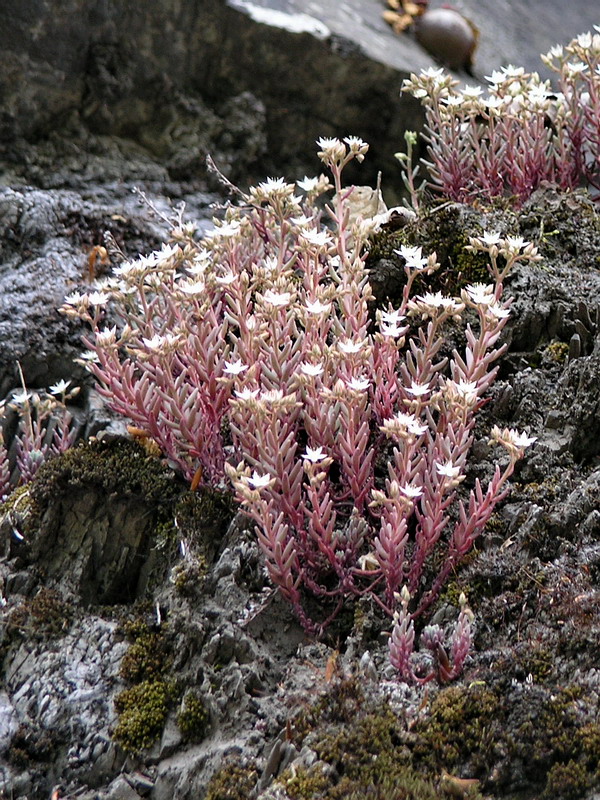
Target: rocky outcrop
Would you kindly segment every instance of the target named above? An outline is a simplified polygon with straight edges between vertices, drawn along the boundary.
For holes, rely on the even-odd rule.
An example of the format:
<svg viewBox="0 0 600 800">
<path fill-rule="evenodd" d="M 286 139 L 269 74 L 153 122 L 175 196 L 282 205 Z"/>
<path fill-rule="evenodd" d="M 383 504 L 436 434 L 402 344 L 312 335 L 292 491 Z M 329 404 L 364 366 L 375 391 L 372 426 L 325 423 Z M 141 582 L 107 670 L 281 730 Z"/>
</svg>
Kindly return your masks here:
<svg viewBox="0 0 600 800">
<path fill-rule="evenodd" d="M 468 234 L 489 228 L 537 239 L 546 262 L 517 269 L 505 288 L 515 299 L 506 341 L 509 347 L 475 433 L 474 456 L 468 479 L 488 479 L 494 467 L 487 440 L 492 423 L 525 428 L 539 439 L 515 476 L 511 494 L 434 615 L 440 625 L 456 618 L 454 588 L 467 591 L 476 617 L 476 638 L 463 678 L 449 688 L 413 688 L 397 683 L 387 660 L 386 620 L 366 602 L 342 618 L 321 643 L 308 640 L 284 603 L 269 588 L 252 526 L 221 496 L 207 502 L 192 493 L 153 455 L 113 434 L 51 462 L 0 511 L 1 646 L 4 692 L 0 697 L 0 786 L 33 800 L 45 800 L 54 787 L 62 797 L 84 800 L 186 800 L 221 797 L 296 800 L 300 784 L 333 799 L 337 785 L 363 791 L 368 777 L 433 798 L 450 779 L 478 780 L 487 797 L 508 798 L 523 795 L 593 798 L 598 760 L 597 661 L 598 484 L 596 420 L 600 221 L 585 197 L 541 191 L 519 213 L 450 206 L 403 228 L 403 236 L 416 236 L 427 251 L 437 247 L 445 279 L 456 279 L 453 263 Z M 373 284 L 381 299 L 393 293 L 400 264 L 381 255 L 370 260 Z M 390 772 L 366 772 L 365 753 L 377 756 Z M 460 268 L 477 270 L 482 265 L 464 260 Z M 552 236 L 539 237 L 552 220 Z M 490 731 L 492 748 L 480 731 Z"/>
<path fill-rule="evenodd" d="M 356 133 L 374 145 L 358 182 L 366 184 L 380 167 L 393 194 L 402 131 L 419 123 L 419 110 L 397 94 L 404 75 L 432 63 L 409 35 L 397 37 L 385 26 L 377 0 L 315 3 L 273 0 L 147 1 L 142 14 L 130 2 L 24 1 L 0 11 L 0 76 L 3 185 L 0 203 L 0 401 L 19 386 L 17 360 L 31 389 L 70 377 L 85 384 L 75 409 L 82 430 L 101 439 L 52 463 L 0 508 L 0 793 L 29 800 L 140 800 L 233 800 L 369 796 L 403 790 L 407 797 L 434 798 L 478 781 L 484 796 L 595 798 L 598 788 L 600 738 L 598 658 L 599 548 L 598 399 L 600 274 L 600 222 L 595 208 L 577 192 L 565 197 L 543 190 L 518 213 L 450 206 L 414 226 L 414 243 L 437 252 L 450 276 L 473 265 L 457 260 L 468 235 L 486 228 L 536 241 L 546 261 L 515 272 L 505 290 L 515 298 L 500 373 L 480 417 L 468 482 L 493 472 L 487 437 L 492 423 L 525 428 L 539 439 L 515 476 L 512 492 L 435 612 L 440 625 L 456 618 L 456 594 L 465 589 L 476 616 L 474 645 L 463 679 L 445 689 L 399 685 L 386 659 L 387 623 L 376 609 L 361 602 L 320 642 L 308 641 L 287 607 L 268 585 L 253 529 L 222 497 L 203 505 L 156 456 L 125 440 L 125 425 L 112 419 L 72 359 L 81 349 L 81 330 L 56 313 L 64 294 L 86 286 L 109 265 L 94 257 L 94 247 L 109 244 L 109 261 L 152 250 L 166 237 L 165 221 L 185 201 L 185 215 L 208 227 L 213 204 L 224 201 L 201 164 L 209 150 L 230 179 L 246 183 L 270 170 L 291 176 L 319 171 L 312 141 L 319 135 Z M 483 32 L 475 66 L 478 75 L 510 61 L 536 67 L 537 53 L 595 23 L 590 3 L 513 5 L 509 13 L 495 0 L 464 0 L 463 6 Z M 380 300 L 398 290 L 401 266 L 389 251 L 370 260 L 372 284 Z"/>
</svg>

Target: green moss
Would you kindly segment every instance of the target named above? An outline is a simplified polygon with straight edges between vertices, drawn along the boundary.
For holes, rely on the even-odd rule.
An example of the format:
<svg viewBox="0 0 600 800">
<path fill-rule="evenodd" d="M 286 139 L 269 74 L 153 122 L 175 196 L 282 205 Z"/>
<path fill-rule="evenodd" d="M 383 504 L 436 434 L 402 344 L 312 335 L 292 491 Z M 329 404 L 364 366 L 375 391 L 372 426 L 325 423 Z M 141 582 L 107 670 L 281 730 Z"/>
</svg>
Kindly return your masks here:
<svg viewBox="0 0 600 800">
<path fill-rule="evenodd" d="M 549 767 L 554 762 L 565 762 L 572 758 L 581 754 L 581 748 L 576 697 L 568 690 L 561 690 L 537 703 L 524 709 L 522 714 L 523 720 L 520 725 L 511 725 L 512 733 L 507 738 L 510 750 L 515 755 L 534 767 Z"/>
<path fill-rule="evenodd" d="M 176 529 L 184 530 L 187 536 L 197 537 L 199 545 L 205 545 L 208 538 L 212 547 L 216 547 L 221 534 L 235 511 L 232 495 L 206 486 L 192 493 L 176 477 L 174 472 L 154 456 L 149 456 L 143 447 L 135 441 L 117 440 L 113 441 L 91 441 L 72 449 L 41 467 L 31 487 L 32 498 L 38 507 L 44 507 L 59 492 L 91 484 L 101 488 L 108 494 L 133 495 L 146 501 L 157 513 L 155 529 L 163 539 L 169 540 Z"/>
<path fill-rule="evenodd" d="M 563 481 L 555 477 L 547 478 L 541 482 L 531 482 L 524 484 L 516 482 L 513 485 L 512 491 L 514 495 L 519 494 L 528 499 L 532 499 L 539 502 L 541 498 L 549 505 L 552 503 L 562 500 L 569 488 Z"/>
<path fill-rule="evenodd" d="M 159 633 L 151 632 L 147 630 L 138 635 L 125 654 L 121 662 L 119 671 L 122 678 L 129 683 L 138 683 L 144 681 L 159 679 L 164 673 L 168 665 L 164 630 Z"/>
<path fill-rule="evenodd" d="M 379 705 L 368 699 L 355 677 L 337 680 L 315 703 L 298 714 L 288 729 L 291 739 L 298 749 L 308 745 L 320 760 L 310 768 L 289 768 L 278 779 L 293 800 L 333 800 L 439 798 L 444 792 L 463 791 L 462 779 L 478 779 L 483 785 L 490 774 L 497 772 L 496 792 L 514 788 L 512 775 L 499 767 L 499 752 L 502 761 L 520 766 L 524 791 L 540 796 L 547 782 L 549 787 L 544 797 L 577 797 L 581 786 L 596 786 L 600 778 L 600 727 L 596 722 L 580 725 L 586 699 L 578 687 L 549 690 L 534 682 L 525 701 L 506 690 L 511 678 L 499 678 L 494 689 L 482 682 L 464 686 L 453 686 L 437 692 L 422 711 L 410 731 L 386 704 Z M 524 646 L 521 656 L 530 658 L 528 664 L 544 677 L 551 668 L 552 651 Z M 469 797 L 481 798 L 477 785 L 468 785 Z M 552 788 L 564 786 L 564 795 Z"/>
<path fill-rule="evenodd" d="M 225 759 L 223 766 L 213 775 L 208 784 L 205 800 L 247 800 L 251 797 L 258 778 L 258 774 L 253 764 L 245 764 L 233 758 Z"/>
<path fill-rule="evenodd" d="M 388 259 L 396 259 L 397 257 L 394 251 L 398 249 L 402 246 L 408 244 L 408 240 L 404 230 L 394 231 L 383 229 L 375 234 L 369 242 L 367 264 L 370 265 L 383 258 Z"/>
<path fill-rule="evenodd" d="M 510 703 L 505 694 L 482 686 L 451 687 L 440 692 L 431 703 L 428 717 L 420 721 L 413 729 L 418 738 L 412 753 L 417 760 L 432 769 L 453 771 L 468 763 L 476 775 L 483 777 L 493 771 L 496 752 L 500 749 L 512 763 L 521 763 L 526 779 L 537 785 L 544 776 L 548 783 L 544 797 L 579 798 L 581 790 L 597 782 L 600 750 L 600 729 L 595 723 L 582 727 L 579 722 L 580 716 L 581 691 L 566 689 L 549 692 L 533 690 L 527 703 Z M 550 653 L 539 649 L 531 655 L 530 666 L 539 656 L 542 678 L 551 668 Z"/>
<path fill-rule="evenodd" d="M 171 579 L 176 589 L 182 596 L 191 597 L 200 589 L 202 589 L 207 574 L 208 568 L 207 562 L 205 558 L 201 556 L 179 563 L 174 567 L 171 575 Z"/>
<path fill-rule="evenodd" d="M 123 495 L 131 494 L 142 498 L 148 502 L 163 505 L 174 501 L 182 493 L 183 487 L 174 480 L 174 473 L 154 457 L 149 456 L 140 444 L 126 439 L 106 442 L 94 441 L 80 445 L 43 465 L 40 469 L 32 486 L 32 496 L 37 503 L 47 503 L 57 491 L 93 484 L 100 487 L 108 493 L 117 492 Z"/>
<path fill-rule="evenodd" d="M 552 673 L 555 662 L 555 655 L 553 651 L 540 645 L 531 645 L 523 655 L 519 662 L 522 668 L 524 674 L 532 676 L 533 681 L 537 684 L 541 683 Z"/>
<path fill-rule="evenodd" d="M 441 266 L 433 275 L 418 277 L 414 284 L 414 293 L 419 294 L 425 291 L 442 291 L 446 294 L 454 295 L 467 284 L 478 282 L 489 282 L 488 257 L 485 253 L 468 251 L 469 237 L 482 235 L 478 217 L 464 216 L 460 206 L 452 204 L 434 210 L 412 221 L 399 231 L 381 230 L 371 239 L 366 267 L 375 267 L 381 258 L 398 262 L 397 276 L 399 287 L 405 282 L 401 259 L 394 251 L 403 246 L 422 246 L 424 254 L 429 255 L 435 252 Z"/>
<path fill-rule="evenodd" d="M 10 611 L 6 624 L 10 632 L 24 634 L 30 637 L 37 638 L 55 637 L 64 634 L 68 629 L 73 618 L 73 607 L 63 599 L 59 592 L 51 589 L 43 588 L 33 597 Z"/>
<path fill-rule="evenodd" d="M 364 800 L 436 800 L 440 796 L 434 786 L 434 773 L 423 770 L 419 773 L 414 768 L 409 747 L 404 743 L 405 735 L 404 724 L 385 703 L 374 703 L 366 699 L 359 678 L 349 677 L 334 681 L 317 702 L 297 715 L 290 727 L 291 738 L 299 749 L 306 744 L 317 753 L 319 761 L 309 769 L 289 768 L 277 780 L 293 800 Z"/>
<path fill-rule="evenodd" d="M 143 499 L 152 515 L 155 532 L 161 525 L 172 524 L 172 508 L 177 498 L 185 491 L 185 487 L 175 479 L 174 473 L 154 457 L 150 457 L 140 445 L 133 441 L 123 440 L 104 442 L 94 440 L 79 445 L 42 465 L 31 484 L 24 488 L 29 494 L 26 514 L 22 518 L 22 531 L 26 538 L 33 538 L 37 532 L 45 512 L 56 498 L 83 487 L 94 486 L 109 495 L 115 494 Z"/>
<path fill-rule="evenodd" d="M 477 769 L 486 770 L 491 763 L 495 740 L 499 732 L 495 730 L 501 704 L 495 693 L 486 687 L 478 685 L 470 687 L 451 687 L 440 692 L 431 703 L 429 718 L 420 723 L 416 728 L 419 738 L 414 751 L 416 756 L 432 769 L 444 768 L 450 772 L 465 759 L 470 759 Z"/>
<path fill-rule="evenodd" d="M 527 780 L 534 786 L 547 785 L 543 797 L 578 798 L 581 792 L 598 780 L 598 757 L 600 749 L 600 731 L 594 723 L 584 727 L 578 723 L 579 715 L 577 699 L 581 694 L 567 689 L 549 693 L 532 693 L 528 702 L 515 704 L 509 701 L 504 693 L 480 685 L 467 687 L 451 687 L 442 691 L 432 700 L 427 717 L 419 721 L 414 729 L 417 740 L 412 750 L 413 766 L 419 763 L 431 770 L 458 772 L 467 762 L 471 772 L 482 779 L 493 771 L 498 750 L 505 753 L 511 763 L 520 763 Z M 543 653 L 540 670 L 545 674 L 550 667 L 550 653 Z"/>
<path fill-rule="evenodd" d="M 460 598 L 463 593 L 467 599 L 470 595 L 470 585 L 468 585 L 458 579 L 449 582 L 444 588 L 440 595 L 439 605 L 447 604 L 453 606 L 458 609 L 460 606 Z"/>
<path fill-rule="evenodd" d="M 435 800 L 439 796 L 432 782 L 414 772 L 410 762 L 410 752 L 401 744 L 399 720 L 386 705 L 367 713 L 329 733 L 317 738 L 311 736 L 311 745 L 321 760 L 331 767 L 325 770 L 318 764 L 307 770 L 286 770 L 278 780 L 293 800 L 347 800 L 351 798 L 371 798 L 375 800 Z"/>
<path fill-rule="evenodd" d="M 30 507 L 30 501 L 29 484 L 14 488 L 0 505 L 0 522 L 4 519 L 6 515 L 16 511 L 20 514 L 26 514 Z"/>
<path fill-rule="evenodd" d="M 173 549 L 177 546 L 178 538 L 178 534 L 173 519 L 169 517 L 168 519 L 161 519 L 156 523 L 154 531 L 154 548 L 158 551 L 166 552 Z"/>
<path fill-rule="evenodd" d="M 151 746 L 160 736 L 164 727 L 172 695 L 172 687 L 166 680 L 148 680 L 138 684 L 120 693 L 115 700 L 115 707 L 119 714 L 119 720 L 112 737 L 126 752 L 137 753 Z"/>
<path fill-rule="evenodd" d="M 364 795 L 369 790 L 372 797 L 409 798 L 434 798 L 436 794 L 432 784 L 416 778 L 409 764 L 410 753 L 401 746 L 399 721 L 387 707 L 383 707 L 358 719 L 354 725 L 347 726 L 334 735 L 325 737 L 315 748 L 320 758 L 336 767 L 336 771 L 342 775 L 340 781 L 330 789 L 328 796 L 333 800 L 342 800 L 354 793 Z M 387 795 L 386 790 L 393 786 L 393 794 Z"/>
<path fill-rule="evenodd" d="M 168 626 L 164 623 L 158 631 L 151 630 L 143 617 L 139 616 L 121 623 L 121 630 L 131 643 L 120 664 L 119 673 L 124 680 L 134 685 L 120 693 L 115 700 L 115 707 L 119 715 L 118 723 L 112 737 L 128 752 L 136 753 L 152 745 L 161 735 L 171 701 L 176 697 L 175 685 L 164 677 L 171 661 L 166 634 Z"/>
<path fill-rule="evenodd" d="M 32 484 L 26 488 L 27 512 L 23 519 L 19 518 L 19 526 L 26 539 L 34 540 L 49 508 L 60 498 L 80 488 L 93 487 L 96 493 L 132 500 L 147 511 L 147 528 L 152 559 L 149 563 L 147 581 L 148 589 L 162 581 L 170 566 L 179 559 L 177 550 L 180 537 L 185 536 L 194 559 L 180 569 L 185 570 L 193 563 L 194 569 L 179 576 L 180 587 L 189 595 L 194 588 L 202 587 L 204 575 L 218 548 L 236 508 L 231 495 L 205 486 L 192 493 L 177 477 L 175 473 L 154 456 L 149 456 L 143 447 L 133 440 L 107 441 L 92 441 L 72 449 L 42 466 Z"/>
<path fill-rule="evenodd" d="M 323 770 L 323 766 L 319 764 L 314 765 L 309 769 L 286 770 L 277 781 L 284 787 L 287 795 L 293 800 L 439 800 L 440 796 L 433 783 L 422 778 L 408 766 L 385 764 L 388 772 L 371 783 L 367 774 L 354 778 L 343 776 L 337 783 Z"/>
<path fill-rule="evenodd" d="M 204 738 L 209 722 L 209 715 L 202 698 L 192 691 L 184 697 L 183 706 L 177 716 L 177 723 L 180 730 L 186 740 L 198 742 Z"/>
<path fill-rule="evenodd" d="M 173 510 L 173 518 L 179 531 L 183 531 L 193 551 L 198 554 L 198 558 L 210 561 L 221 542 L 222 536 L 237 509 L 232 494 L 207 487 L 195 492 L 188 491 L 181 495 Z"/>
<path fill-rule="evenodd" d="M 171 580 L 180 594 L 191 599 L 203 588 L 209 565 L 218 549 L 224 533 L 236 510 L 232 495 L 209 487 L 204 487 L 196 492 L 187 492 L 180 497 L 173 510 L 173 520 L 178 533 L 184 535 L 190 549 L 189 557 L 176 564 L 171 574 Z"/>
<path fill-rule="evenodd" d="M 563 364 L 566 362 L 569 352 L 569 346 L 566 342 L 554 341 L 547 345 L 543 352 L 542 357 L 554 363 Z"/>
<path fill-rule="evenodd" d="M 128 641 L 135 642 L 140 638 L 145 636 L 151 631 L 145 617 L 153 613 L 154 609 L 151 603 L 146 601 L 136 606 L 135 615 L 129 618 L 121 618 L 119 625 L 119 632 L 127 637 Z"/>
<path fill-rule="evenodd" d="M 578 734 L 582 750 L 592 767 L 597 770 L 600 765 L 600 724 L 591 723 L 579 729 Z"/>
<path fill-rule="evenodd" d="M 410 768 L 398 767 L 382 780 L 381 784 L 364 786 L 360 784 L 359 790 L 351 790 L 349 794 L 335 793 L 339 800 L 439 800 L 440 794 L 432 782 L 422 778 Z"/>
<path fill-rule="evenodd" d="M 122 678 L 129 683 L 139 683 L 144 681 L 161 680 L 171 664 L 171 658 L 167 636 L 169 628 L 165 621 L 158 630 L 151 629 L 143 616 L 139 616 L 121 622 L 120 629 L 131 643 L 129 648 L 122 659 L 119 672 Z"/>
<path fill-rule="evenodd" d="M 316 797 L 322 798 L 331 786 L 331 778 L 324 773 L 322 764 L 317 764 L 307 769 L 303 768 L 284 771 L 277 782 L 285 787 L 286 794 L 293 800 L 309 800 Z"/>
<path fill-rule="evenodd" d="M 577 800 L 584 797 L 590 785 L 589 777 L 583 764 L 570 760 L 567 764 L 559 763 L 552 766 L 549 771 L 547 777 L 546 787 L 542 797 L 545 800 L 553 800 L 556 798 L 563 800 Z"/>
</svg>

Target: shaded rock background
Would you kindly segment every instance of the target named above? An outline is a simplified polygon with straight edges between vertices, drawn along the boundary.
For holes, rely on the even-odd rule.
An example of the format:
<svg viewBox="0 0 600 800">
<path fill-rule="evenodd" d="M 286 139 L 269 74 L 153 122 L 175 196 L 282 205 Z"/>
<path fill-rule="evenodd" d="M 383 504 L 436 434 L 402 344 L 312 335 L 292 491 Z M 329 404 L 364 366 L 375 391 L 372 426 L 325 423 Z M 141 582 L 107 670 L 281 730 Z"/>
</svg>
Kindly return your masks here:
<svg viewBox="0 0 600 800">
<path fill-rule="evenodd" d="M 446 264 L 452 267 L 456 241 L 487 228 L 537 241 L 545 264 L 517 271 L 506 288 L 515 298 L 503 366 L 478 429 L 470 480 L 492 474 L 486 433 L 494 422 L 526 428 L 540 439 L 516 475 L 513 491 L 436 612 L 440 620 L 454 617 L 457 589 L 466 588 L 477 619 L 477 637 L 463 680 L 449 690 L 414 690 L 394 682 L 386 662 L 385 622 L 366 606 L 361 626 L 347 620 L 323 643 L 308 642 L 283 603 L 269 591 L 253 534 L 231 508 L 196 506 L 176 477 L 136 446 L 108 437 L 92 447 L 95 468 L 58 463 L 0 513 L 3 690 L 0 694 L 0 789 L 6 796 L 45 800 L 58 784 L 60 797 L 160 800 L 259 796 L 263 800 L 301 796 L 292 775 L 317 769 L 334 785 L 351 774 L 355 751 L 347 740 L 340 760 L 322 742 L 384 705 L 396 711 L 392 751 L 411 769 L 439 783 L 442 769 L 462 778 L 478 778 L 485 797 L 598 797 L 600 743 L 599 690 L 600 467 L 598 375 L 600 356 L 600 224 L 596 210 L 581 196 L 560 197 L 547 190 L 532 199 L 519 215 L 449 207 L 445 217 Z M 90 282 L 89 254 L 110 235 L 125 255 L 151 250 L 165 238 L 167 228 L 132 189 L 139 186 L 162 215 L 183 200 L 187 216 L 209 222 L 219 186 L 202 167 L 208 151 L 231 179 L 245 184 L 270 172 L 299 176 L 319 170 L 312 143 L 318 135 L 360 134 L 373 145 L 359 182 L 369 182 L 380 168 L 392 197 L 400 184 L 392 153 L 401 146 L 403 131 L 421 124 L 417 104 L 397 97 L 404 76 L 432 62 L 410 37 L 395 37 L 381 19 L 382 6 L 373 0 L 328 3 L 268 2 L 145 3 L 143 14 L 129 2 L 0 2 L 1 167 L 0 230 L 0 397 L 18 386 L 15 363 L 18 358 L 31 388 L 79 374 L 71 361 L 80 348 L 80 331 L 55 312 L 64 294 Z M 511 61 L 536 69 L 540 52 L 598 22 L 588 2 L 512 4 L 466 1 L 461 5 L 482 30 L 478 75 Z M 119 427 L 86 391 L 78 410 L 87 433 Z M 371 263 L 378 295 L 392 294 L 399 265 L 381 256 Z M 433 218 L 415 232 L 420 244 L 440 248 L 441 219 Z M 311 727 L 301 718 L 309 700 L 320 699 Z M 140 686 L 138 700 L 128 705 L 122 693 Z M 225 764 L 220 790 L 208 780 Z M 146 741 L 139 755 L 122 746 Z"/>
<path fill-rule="evenodd" d="M 31 160 L 26 144 L 54 132 L 65 137 L 72 158 L 78 149 L 92 158 L 98 145 L 85 134 L 119 137 L 136 142 L 168 169 L 171 177 L 187 180 L 198 174 L 206 148 L 225 155 L 224 164 L 236 179 L 274 167 L 281 170 L 314 168 L 312 145 L 317 136 L 357 134 L 372 144 L 371 171 L 387 166 L 392 184 L 393 151 L 401 146 L 403 130 L 419 126 L 419 105 L 410 97 L 398 98 L 402 81 L 409 73 L 431 65 L 431 59 L 410 36 L 395 36 L 380 16 L 384 6 L 377 0 L 350 0 L 313 3 L 306 0 L 209 0 L 202 3 L 148 0 L 143 12 L 127 0 L 104 2 L 22 0 L 17 7 L 4 1 L 0 6 L 0 137 L 5 157 L 18 169 Z M 475 69 L 480 76 L 510 62 L 540 70 L 539 52 L 546 52 L 558 37 L 565 41 L 597 22 L 595 7 L 585 0 L 562 2 L 500 3 L 489 0 L 463 0 L 460 5 L 482 31 Z M 261 136 L 248 131 L 247 117 L 265 118 Z M 66 155 L 57 150 L 55 168 Z"/>
</svg>

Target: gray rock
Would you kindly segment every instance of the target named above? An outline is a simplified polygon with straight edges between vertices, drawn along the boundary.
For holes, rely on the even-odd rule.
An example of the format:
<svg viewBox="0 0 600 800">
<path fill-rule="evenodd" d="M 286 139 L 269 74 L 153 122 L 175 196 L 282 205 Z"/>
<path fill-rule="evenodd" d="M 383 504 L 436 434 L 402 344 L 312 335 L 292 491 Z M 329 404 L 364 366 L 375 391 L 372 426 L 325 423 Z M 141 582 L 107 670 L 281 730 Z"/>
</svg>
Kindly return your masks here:
<svg viewBox="0 0 600 800">
<path fill-rule="evenodd" d="M 8 749 L 10 742 L 18 727 L 18 715 L 8 695 L 4 692 L 0 692 L 0 756 Z"/>
<path fill-rule="evenodd" d="M 174 716 L 170 715 L 168 718 L 161 738 L 159 756 L 161 760 L 165 759 L 172 755 L 182 745 L 183 737 Z"/>
<path fill-rule="evenodd" d="M 102 795 L 103 800 L 139 800 L 140 796 L 124 775 L 120 775 L 111 782 L 107 789 Z"/>
<path fill-rule="evenodd" d="M 150 246 L 158 246 L 165 235 L 165 227 L 152 218 L 139 199 L 132 194 L 133 184 L 108 194 L 106 200 L 63 189 L 41 190 L 25 186 L 15 190 L 0 186 L 0 228 L 3 232 L 0 253 L 0 397 L 5 397 L 9 390 L 19 385 L 16 362 L 21 364 L 28 387 L 47 387 L 61 378 L 74 377 L 81 382 L 85 373 L 74 368 L 73 359 L 84 349 L 80 339 L 84 328 L 60 315 L 58 310 L 65 296 L 77 288 L 90 286 L 89 258 L 93 245 L 102 244 L 106 231 L 130 253 L 138 253 Z M 205 207 L 211 198 L 196 195 L 188 197 L 190 207 L 202 216 L 201 205 Z M 162 213 L 173 213 L 165 197 L 156 197 L 156 207 Z"/>
<path fill-rule="evenodd" d="M 147 796 L 151 791 L 154 785 L 154 781 L 146 775 L 140 772 L 136 772 L 127 775 L 127 780 L 141 796 Z"/>
</svg>

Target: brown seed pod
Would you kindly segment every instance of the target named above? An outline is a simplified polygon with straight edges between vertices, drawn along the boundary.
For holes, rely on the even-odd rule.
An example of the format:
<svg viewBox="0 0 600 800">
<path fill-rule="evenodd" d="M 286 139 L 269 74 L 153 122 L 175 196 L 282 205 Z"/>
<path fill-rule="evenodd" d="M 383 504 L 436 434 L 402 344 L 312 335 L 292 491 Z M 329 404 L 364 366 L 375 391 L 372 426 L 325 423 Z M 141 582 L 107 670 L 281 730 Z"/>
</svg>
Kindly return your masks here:
<svg viewBox="0 0 600 800">
<path fill-rule="evenodd" d="M 418 41 L 436 60 L 448 68 L 456 70 L 463 69 L 470 73 L 472 67 L 473 55 L 477 45 L 478 31 L 474 25 L 456 10 L 448 8 L 438 8 L 425 11 L 423 15 L 416 18 L 414 24 L 415 34 Z"/>
</svg>

